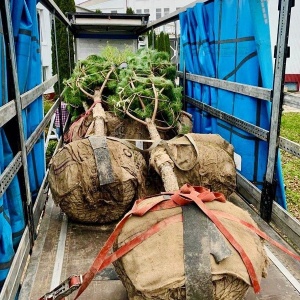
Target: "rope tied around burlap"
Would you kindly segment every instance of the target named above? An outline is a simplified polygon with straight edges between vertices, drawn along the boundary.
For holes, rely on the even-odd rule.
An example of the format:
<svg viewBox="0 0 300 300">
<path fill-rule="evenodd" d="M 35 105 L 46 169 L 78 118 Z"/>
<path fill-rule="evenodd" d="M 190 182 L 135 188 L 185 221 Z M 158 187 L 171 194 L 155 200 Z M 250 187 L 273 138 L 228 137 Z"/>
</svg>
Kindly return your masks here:
<svg viewBox="0 0 300 300">
<path fill-rule="evenodd" d="M 93 279 L 97 273 L 106 267 L 111 263 L 123 256 L 146 239 L 158 232 L 167 226 L 175 223 L 182 222 L 182 215 L 175 215 L 167 218 L 155 224 L 147 230 L 143 232 L 119 248 L 113 253 L 109 255 L 108 254 L 124 225 L 130 216 L 137 216 L 141 217 L 150 211 L 151 211 L 188 205 L 194 202 L 208 218 L 212 221 L 225 237 L 237 251 L 240 255 L 247 269 L 255 293 L 260 292 L 260 285 L 252 263 L 245 251 L 219 220 L 217 214 L 206 207 L 204 203 L 213 201 L 226 202 L 224 195 L 222 193 L 212 192 L 206 188 L 202 187 L 193 187 L 186 183 L 180 190 L 173 192 L 165 192 L 160 194 L 165 195 L 170 195 L 170 199 L 159 198 L 154 202 L 139 208 L 138 204 L 145 199 L 140 199 L 136 201 L 133 207 L 123 218 L 117 225 L 115 229 L 108 239 L 99 253 L 91 267 L 83 277 L 83 282 L 75 298 L 76 300 L 87 287 Z M 252 225 L 248 226 L 244 224 L 250 230 Z M 255 232 L 260 235 L 258 230 L 256 228 Z"/>
</svg>

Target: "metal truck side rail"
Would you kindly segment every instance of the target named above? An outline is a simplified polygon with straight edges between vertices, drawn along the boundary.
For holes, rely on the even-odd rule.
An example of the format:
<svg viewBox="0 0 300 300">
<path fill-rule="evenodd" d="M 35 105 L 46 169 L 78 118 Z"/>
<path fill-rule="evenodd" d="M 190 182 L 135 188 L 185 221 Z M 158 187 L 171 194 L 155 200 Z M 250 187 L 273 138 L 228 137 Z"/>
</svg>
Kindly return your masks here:
<svg viewBox="0 0 300 300">
<path fill-rule="evenodd" d="M 24 214 L 26 215 L 27 223 L 20 242 L 11 265 L 9 273 L 0 294 L 0 299 L 14 299 L 18 291 L 21 278 L 24 271 L 29 254 L 32 249 L 36 233 L 37 226 L 46 200 L 45 186 L 47 173 L 37 195 L 35 204 L 33 206 L 29 184 L 27 160 L 27 156 L 36 142 L 40 139 L 40 137 L 50 120 L 55 108 L 59 105 L 59 100 L 57 103 L 44 118 L 35 131 L 26 141 L 25 141 L 22 118 L 22 110 L 39 97 L 51 86 L 58 80 L 56 75 L 31 90 L 21 95 L 19 90 L 13 34 L 12 30 L 11 11 L 9 5 L 9 1 L 4 1 L 0 3 L 1 16 L 3 24 L 3 29 L 5 33 L 5 45 L 6 45 L 8 77 L 11 83 L 9 87 L 9 102 L 0 108 L 0 127 L 5 126 L 8 122 L 12 122 L 17 129 L 14 133 L 15 139 L 18 140 L 18 151 L 16 151 L 13 159 L 5 169 L 0 177 L 0 196 L 4 193 L 13 179 L 19 171 L 19 177 L 20 184 L 23 188 Z"/>
<path fill-rule="evenodd" d="M 219 119 L 224 120 L 230 124 L 247 132 L 252 134 L 261 140 L 268 141 L 270 132 L 269 131 L 226 113 L 200 101 L 187 96 L 185 96 L 185 101 Z M 211 78 L 203 76 L 191 74 L 186 74 L 185 77 L 188 80 L 199 83 L 205 84 L 209 86 L 221 88 L 225 90 L 249 96 L 256 97 L 253 95 L 259 95 L 258 99 L 268 100 L 267 94 L 269 94 L 270 90 L 258 87 L 241 84 L 230 82 L 227 88 L 224 80 L 216 79 Z M 294 142 L 282 137 L 279 137 L 279 147 L 287 152 L 300 158 L 300 144 Z M 179 77 L 183 78 L 184 77 L 182 72 L 178 72 Z"/>
<path fill-rule="evenodd" d="M 192 74 L 188 73 L 184 74 L 184 72 L 178 71 L 177 74 L 180 78 L 184 78 L 185 75 L 186 80 L 188 80 L 206 85 L 217 88 L 245 95 L 264 100 L 271 101 L 271 90 L 265 88 L 248 85 L 215 78 L 208 77 L 201 75 Z"/>
</svg>

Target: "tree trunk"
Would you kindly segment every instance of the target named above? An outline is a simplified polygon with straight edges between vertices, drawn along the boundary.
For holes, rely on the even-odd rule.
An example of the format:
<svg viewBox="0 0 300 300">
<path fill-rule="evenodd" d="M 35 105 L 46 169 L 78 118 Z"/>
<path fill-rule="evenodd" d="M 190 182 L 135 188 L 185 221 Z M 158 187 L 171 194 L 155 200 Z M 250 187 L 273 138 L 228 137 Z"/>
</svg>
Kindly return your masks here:
<svg viewBox="0 0 300 300">
<path fill-rule="evenodd" d="M 100 89 L 95 89 L 94 96 L 94 103 L 96 103 L 93 109 L 94 127 L 94 134 L 100 136 L 104 136 L 106 135 L 105 124 L 105 118 L 106 120 L 105 112 L 101 104 L 100 91 Z"/>
<path fill-rule="evenodd" d="M 174 172 L 174 164 L 165 150 L 162 152 L 156 152 L 154 148 L 151 154 L 152 157 L 153 155 L 153 160 L 156 162 L 163 182 L 164 186 L 166 192 L 172 191 L 179 190 L 179 188 L 177 178 Z M 147 118 L 146 121 L 151 140 L 157 141 L 161 139 L 158 131 L 153 121 L 149 118 Z"/>
</svg>

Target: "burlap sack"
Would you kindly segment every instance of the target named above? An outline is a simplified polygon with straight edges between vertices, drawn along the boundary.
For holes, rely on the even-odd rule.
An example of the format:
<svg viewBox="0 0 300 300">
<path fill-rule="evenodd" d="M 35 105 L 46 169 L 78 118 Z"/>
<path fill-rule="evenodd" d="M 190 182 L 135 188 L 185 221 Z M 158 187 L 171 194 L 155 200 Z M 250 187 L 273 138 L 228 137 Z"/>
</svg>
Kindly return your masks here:
<svg viewBox="0 0 300 300">
<path fill-rule="evenodd" d="M 183 222 L 178 222 L 170 225 L 150 237 L 137 246 L 120 259 L 113 264 L 127 291 L 130 300 L 175 299 L 186 299 L 185 292 L 184 250 L 183 237 Z M 210 261 L 215 300 L 236 299 L 242 299 L 249 288 L 250 282 L 249 276 L 245 266 L 237 251 L 230 244 L 224 237 L 225 242 L 231 250 L 231 255 L 217 264 L 213 256 L 210 254 Z M 240 224 L 220 217 L 221 222 L 243 248 L 251 260 L 259 281 L 261 277 L 266 275 L 267 259 L 263 246 L 262 240 L 255 234 Z M 127 242 L 143 231 L 148 229 L 153 225 L 168 217 L 182 213 L 181 207 L 150 212 L 141 217 L 133 216 L 129 218 L 119 235 L 115 249 Z M 215 201 L 206 204 L 207 207 L 213 211 L 219 211 L 231 214 L 255 226 L 255 223 L 247 212 L 229 202 L 223 203 Z M 138 206 L 143 206 L 155 202 L 157 198 L 163 196 L 157 196 L 142 201 Z"/>
<path fill-rule="evenodd" d="M 146 126 L 128 117 L 123 119 L 120 118 L 110 111 L 106 111 L 106 135 L 115 137 L 123 139 L 130 139 L 149 140 L 150 138 L 149 133 Z M 90 112 L 84 115 L 83 115 L 74 122 L 72 124 L 64 136 L 64 141 L 67 143 L 81 139 L 85 138 L 86 136 L 94 133 L 93 126 L 93 117 L 92 112 Z M 174 137 L 177 133 L 186 132 L 184 133 L 191 132 L 192 128 L 192 123 L 191 118 L 188 114 L 183 112 L 180 116 L 178 122 L 177 127 L 173 129 L 166 131 L 160 131 L 161 139 L 169 139 Z"/>
<path fill-rule="evenodd" d="M 68 144 L 62 147 L 50 162 L 48 179 L 54 202 L 67 214 L 70 219 L 81 222 L 101 224 L 117 220 L 126 212 L 133 200 L 144 195 L 145 183 L 145 175 L 147 171 L 145 160 L 141 154 L 118 141 L 107 138 L 107 142 L 114 179 L 113 183 L 102 185 L 99 181 L 95 159 L 93 150 L 88 139 L 79 140 Z"/>
<path fill-rule="evenodd" d="M 174 171 L 177 177 L 179 187 L 186 183 L 193 185 L 203 186 L 211 190 L 221 192 L 227 197 L 235 190 L 236 184 L 236 173 L 235 164 L 233 158 L 233 146 L 216 134 L 200 134 L 190 133 L 164 142 L 155 148 L 151 153 L 150 164 L 160 175 L 160 167 L 164 162 L 169 161 L 174 165 Z"/>
<path fill-rule="evenodd" d="M 64 136 L 64 142 L 67 143 L 85 138 L 87 131 L 93 120 L 93 118 L 92 113 L 82 114 L 77 120 L 74 121 L 65 133 Z"/>
</svg>

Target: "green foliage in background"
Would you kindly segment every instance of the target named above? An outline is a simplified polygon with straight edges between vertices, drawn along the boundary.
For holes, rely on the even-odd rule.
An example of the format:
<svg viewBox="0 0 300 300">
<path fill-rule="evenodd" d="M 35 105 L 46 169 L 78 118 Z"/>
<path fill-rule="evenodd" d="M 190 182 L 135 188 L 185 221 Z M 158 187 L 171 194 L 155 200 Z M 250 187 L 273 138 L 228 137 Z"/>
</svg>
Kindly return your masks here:
<svg viewBox="0 0 300 300">
<path fill-rule="evenodd" d="M 152 49 L 155 49 L 159 51 L 166 52 L 170 55 L 171 55 L 170 40 L 169 36 L 167 33 L 161 32 L 160 33 L 158 36 L 156 35 L 155 31 L 151 30 L 149 31 L 148 32 L 148 47 Z M 154 46 L 153 44 L 154 41 Z"/>
<path fill-rule="evenodd" d="M 86 93 L 93 95 L 95 87 L 101 87 L 104 82 L 107 75 L 112 68 L 115 69 L 110 76 L 103 92 L 103 97 L 106 98 L 110 95 L 115 93 L 116 91 L 118 80 L 118 72 L 117 68 L 122 62 L 126 61 L 127 56 L 132 55 L 132 51 L 127 48 L 125 50 L 121 51 L 114 47 L 107 45 L 101 53 L 101 55 L 90 55 L 85 59 L 77 62 L 77 63 L 70 78 L 64 81 L 65 88 L 64 95 L 64 101 L 69 104 L 69 110 L 72 115 L 72 120 L 76 119 L 80 114 L 84 112 L 84 105 L 89 107 L 93 104 L 93 100 L 89 99 Z"/>
<path fill-rule="evenodd" d="M 281 150 L 282 166 L 284 178 L 284 182 L 286 186 L 286 193 L 287 199 L 288 209 L 294 216 L 300 220 L 300 158 Z M 282 114 L 281 124 L 280 135 L 296 143 L 300 143 L 300 131 L 299 127 L 300 121 L 300 113 L 292 112 Z"/>
<path fill-rule="evenodd" d="M 46 115 L 51 108 L 54 102 L 51 100 L 44 99 L 44 115 Z"/>
<path fill-rule="evenodd" d="M 130 7 L 127 7 L 126 12 L 126 14 L 133 15 L 134 14 L 134 10 Z"/>
<path fill-rule="evenodd" d="M 55 150 L 57 146 L 57 141 L 55 140 L 50 140 L 48 144 L 48 146 L 46 150 L 46 166 L 48 167 L 50 161 L 54 154 Z"/>
<path fill-rule="evenodd" d="M 165 51 L 166 47 L 165 38 L 165 34 L 164 32 L 160 32 L 159 36 L 158 37 L 158 41 L 157 50 L 160 51 Z"/>
<path fill-rule="evenodd" d="M 59 74 L 59 84 L 57 83 L 54 86 L 56 94 L 60 94 L 58 93 L 63 91 L 63 80 L 69 78 L 72 71 L 74 67 L 74 53 L 72 39 L 72 34 L 68 32 L 64 24 L 56 18 L 55 20 L 56 34 L 57 43 L 55 46 L 54 33 L 52 29 L 52 62 L 53 74 Z M 54 0 L 63 13 L 70 12 L 76 12 L 74 0 Z M 57 70 L 57 58 L 58 56 L 58 62 L 59 70 Z M 70 45 L 68 45 L 68 34 L 69 36 Z M 57 44 L 57 49 L 58 55 L 56 56 L 56 46 Z M 59 92 L 59 85 L 61 90 Z"/>
</svg>

